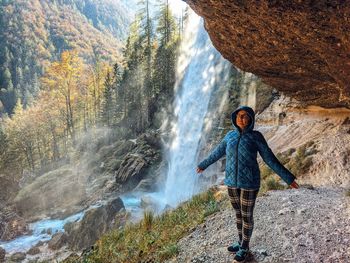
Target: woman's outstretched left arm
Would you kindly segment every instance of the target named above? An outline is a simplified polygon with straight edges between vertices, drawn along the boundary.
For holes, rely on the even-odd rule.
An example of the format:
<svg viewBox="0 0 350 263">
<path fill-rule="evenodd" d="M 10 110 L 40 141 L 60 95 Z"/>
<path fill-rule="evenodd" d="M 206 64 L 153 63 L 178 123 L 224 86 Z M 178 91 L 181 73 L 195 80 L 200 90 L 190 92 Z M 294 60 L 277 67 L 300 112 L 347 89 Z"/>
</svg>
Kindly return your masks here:
<svg viewBox="0 0 350 263">
<path fill-rule="evenodd" d="M 287 169 L 281 164 L 268 145 L 264 137 L 260 132 L 256 132 L 257 136 L 256 144 L 258 148 L 258 150 L 262 158 L 267 165 L 278 175 L 289 185 L 293 188 L 298 188 L 299 186 L 295 181 L 296 177 Z"/>
</svg>

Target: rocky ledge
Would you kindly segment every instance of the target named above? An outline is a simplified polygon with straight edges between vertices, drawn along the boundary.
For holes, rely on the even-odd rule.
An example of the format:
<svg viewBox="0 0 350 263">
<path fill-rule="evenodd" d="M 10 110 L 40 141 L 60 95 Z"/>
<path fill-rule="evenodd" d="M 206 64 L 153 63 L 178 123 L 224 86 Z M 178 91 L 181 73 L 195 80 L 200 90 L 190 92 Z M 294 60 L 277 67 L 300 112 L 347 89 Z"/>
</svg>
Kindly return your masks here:
<svg viewBox="0 0 350 263">
<path fill-rule="evenodd" d="M 329 1 L 324 0 L 316 1 L 303 0 L 277 1 L 263 0 L 259 1 L 225 0 L 184 0 L 198 14 L 204 18 L 206 28 L 214 45 L 222 55 L 236 66 L 245 71 L 253 73 L 259 77 L 266 83 L 304 103 L 328 107 L 341 106 L 350 107 L 350 64 L 349 60 L 350 38 L 350 2 L 341 0 Z"/>
<path fill-rule="evenodd" d="M 252 254 L 247 262 L 264 262 L 272 263 L 295 262 L 301 263 L 322 262 L 350 262 L 350 197 L 345 195 L 344 191 L 338 188 L 314 188 L 301 188 L 297 190 L 271 191 L 257 199 L 254 214 L 254 220 L 255 226 L 250 246 Z M 226 249 L 237 237 L 234 213 L 228 202 L 221 210 L 208 218 L 204 223 L 200 225 L 189 235 L 178 242 L 180 254 L 170 262 L 227 262 L 231 263 L 234 257 Z M 226 187 L 222 193 L 226 195 Z"/>
</svg>

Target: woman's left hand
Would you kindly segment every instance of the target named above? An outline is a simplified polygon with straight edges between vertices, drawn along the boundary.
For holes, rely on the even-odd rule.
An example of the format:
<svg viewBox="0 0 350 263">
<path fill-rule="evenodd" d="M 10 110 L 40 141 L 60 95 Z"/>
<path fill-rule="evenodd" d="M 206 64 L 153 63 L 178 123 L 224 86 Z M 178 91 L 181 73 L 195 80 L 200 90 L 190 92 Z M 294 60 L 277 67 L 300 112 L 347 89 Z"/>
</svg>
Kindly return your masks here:
<svg viewBox="0 0 350 263">
<path fill-rule="evenodd" d="M 291 189 L 292 188 L 298 189 L 299 187 L 299 186 L 296 181 L 293 181 L 290 185 Z"/>
</svg>

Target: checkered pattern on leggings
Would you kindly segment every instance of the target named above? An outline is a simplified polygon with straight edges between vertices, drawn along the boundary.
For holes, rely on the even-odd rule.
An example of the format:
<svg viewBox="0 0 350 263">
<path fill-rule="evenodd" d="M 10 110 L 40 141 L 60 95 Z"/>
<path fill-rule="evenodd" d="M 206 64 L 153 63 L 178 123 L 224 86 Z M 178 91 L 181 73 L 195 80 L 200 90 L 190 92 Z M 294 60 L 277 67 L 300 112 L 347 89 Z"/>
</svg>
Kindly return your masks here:
<svg viewBox="0 0 350 263">
<path fill-rule="evenodd" d="M 230 201 L 236 213 L 236 221 L 239 237 L 241 243 L 243 248 L 249 248 L 249 242 L 252 235 L 254 224 L 253 215 L 253 211 L 255 203 L 259 190 L 259 189 L 255 190 L 235 188 L 228 187 L 228 192 L 230 199 Z M 243 244 L 242 242 L 243 239 Z"/>
</svg>

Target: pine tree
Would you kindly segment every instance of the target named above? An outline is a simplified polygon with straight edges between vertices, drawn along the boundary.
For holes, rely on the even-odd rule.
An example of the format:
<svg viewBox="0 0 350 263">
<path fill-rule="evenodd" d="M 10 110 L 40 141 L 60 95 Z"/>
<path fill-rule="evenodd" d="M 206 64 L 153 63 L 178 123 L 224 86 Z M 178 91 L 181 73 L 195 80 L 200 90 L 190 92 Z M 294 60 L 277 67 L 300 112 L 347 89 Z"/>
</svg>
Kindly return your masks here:
<svg viewBox="0 0 350 263">
<path fill-rule="evenodd" d="M 112 122 L 113 114 L 112 108 L 113 110 L 113 80 L 109 70 L 105 79 L 104 85 L 103 100 L 103 104 L 102 113 L 103 123 L 107 124 L 108 127 L 111 126 Z"/>
<path fill-rule="evenodd" d="M 153 101 L 157 103 L 157 108 L 154 109 L 152 113 L 158 110 L 160 106 L 169 103 L 173 96 L 173 89 L 175 82 L 176 58 L 177 50 L 179 39 L 177 24 L 170 10 L 168 1 L 165 1 L 160 10 L 157 31 L 158 41 L 159 45 L 156 51 L 154 65 L 153 90 L 154 97 Z"/>
</svg>

